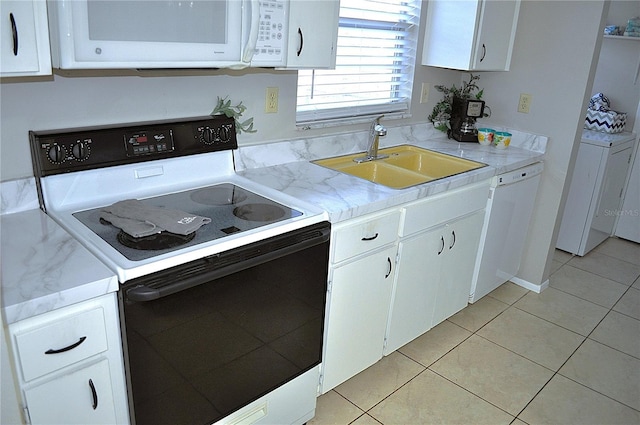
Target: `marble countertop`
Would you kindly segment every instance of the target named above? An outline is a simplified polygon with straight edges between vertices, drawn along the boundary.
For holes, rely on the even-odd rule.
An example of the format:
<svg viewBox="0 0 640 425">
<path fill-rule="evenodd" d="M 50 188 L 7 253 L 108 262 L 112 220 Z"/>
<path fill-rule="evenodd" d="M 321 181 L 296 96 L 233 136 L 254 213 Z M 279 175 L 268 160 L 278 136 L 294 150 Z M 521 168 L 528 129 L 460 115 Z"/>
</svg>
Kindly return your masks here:
<svg viewBox="0 0 640 425">
<path fill-rule="evenodd" d="M 422 141 L 407 136 L 402 139 L 412 145 L 484 163 L 489 166 L 480 169 L 400 190 L 390 188 L 313 164 L 309 160 L 320 159 L 307 157 L 302 160 L 273 165 L 243 169 L 239 174 L 262 184 L 284 192 L 299 199 L 319 206 L 328 212 L 331 222 L 335 223 L 369 213 L 378 211 L 475 182 L 491 178 L 496 175 L 517 169 L 544 159 L 544 153 L 511 146 L 503 150 L 490 146 L 482 146 L 476 143 L 461 143 L 441 137 Z M 245 152 L 242 161 L 256 163 L 246 157 L 252 154 Z M 280 155 L 291 159 L 291 154 L 280 153 Z M 271 156 L 278 149 L 272 145 Z M 333 155 L 352 153 L 354 152 L 340 152 Z M 382 147 L 393 146 L 380 143 Z M 325 157 L 331 156 L 324 152 Z"/>
<path fill-rule="evenodd" d="M 115 274 L 91 254 L 56 223 L 38 208 L 0 216 L 0 251 L 2 259 L 1 280 L 1 296 L 3 319 L 8 324 L 118 290 L 119 285 Z"/>
<path fill-rule="evenodd" d="M 582 133 L 582 142 L 604 147 L 612 147 L 635 139 L 636 135 L 637 134 L 629 132 L 611 133 L 607 133 L 584 129 Z"/>
</svg>

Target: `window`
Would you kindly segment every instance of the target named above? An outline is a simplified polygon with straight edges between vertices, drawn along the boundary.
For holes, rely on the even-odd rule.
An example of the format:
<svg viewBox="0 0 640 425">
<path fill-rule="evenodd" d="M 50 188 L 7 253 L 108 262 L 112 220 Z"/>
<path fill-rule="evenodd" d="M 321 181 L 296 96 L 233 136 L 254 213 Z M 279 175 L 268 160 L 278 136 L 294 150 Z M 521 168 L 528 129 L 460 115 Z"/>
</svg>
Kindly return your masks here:
<svg viewBox="0 0 640 425">
<path fill-rule="evenodd" d="M 298 74 L 297 120 L 299 124 L 342 118 L 355 117 L 381 113 L 405 112 L 409 110 L 413 80 L 420 9 L 420 0 L 341 0 L 337 48 L 336 70 L 301 70 Z"/>
</svg>

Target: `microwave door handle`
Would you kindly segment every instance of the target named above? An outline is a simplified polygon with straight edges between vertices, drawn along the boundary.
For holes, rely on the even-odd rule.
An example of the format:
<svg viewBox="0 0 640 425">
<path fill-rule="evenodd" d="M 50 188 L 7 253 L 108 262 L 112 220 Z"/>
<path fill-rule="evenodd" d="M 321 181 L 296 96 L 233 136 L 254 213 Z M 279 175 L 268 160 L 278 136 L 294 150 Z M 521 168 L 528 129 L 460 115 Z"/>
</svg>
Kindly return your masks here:
<svg viewBox="0 0 640 425">
<path fill-rule="evenodd" d="M 257 43 L 259 26 L 260 16 L 260 4 L 259 0 L 250 0 L 251 6 L 251 23 L 249 35 L 243 54 L 242 58 L 242 62 L 250 63 L 254 54 L 255 48 Z"/>
</svg>

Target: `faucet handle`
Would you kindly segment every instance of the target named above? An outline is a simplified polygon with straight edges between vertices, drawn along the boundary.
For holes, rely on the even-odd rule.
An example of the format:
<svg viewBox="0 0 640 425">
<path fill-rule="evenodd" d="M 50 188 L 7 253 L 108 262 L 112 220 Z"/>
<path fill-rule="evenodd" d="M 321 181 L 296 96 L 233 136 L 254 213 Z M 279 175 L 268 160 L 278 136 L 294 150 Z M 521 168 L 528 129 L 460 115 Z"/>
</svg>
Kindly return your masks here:
<svg viewBox="0 0 640 425">
<path fill-rule="evenodd" d="M 380 124 L 380 120 L 384 117 L 384 114 L 381 115 L 376 118 L 375 118 L 374 122 L 377 124 Z"/>
</svg>

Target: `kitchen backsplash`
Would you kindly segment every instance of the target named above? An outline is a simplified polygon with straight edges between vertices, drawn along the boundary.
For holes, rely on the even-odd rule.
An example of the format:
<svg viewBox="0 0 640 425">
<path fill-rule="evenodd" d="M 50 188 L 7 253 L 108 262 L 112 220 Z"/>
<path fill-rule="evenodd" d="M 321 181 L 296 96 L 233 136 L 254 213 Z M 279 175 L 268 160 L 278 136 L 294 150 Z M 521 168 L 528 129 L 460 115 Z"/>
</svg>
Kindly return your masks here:
<svg viewBox="0 0 640 425">
<path fill-rule="evenodd" d="M 292 140 L 240 147 L 234 154 L 235 166 L 237 171 L 271 166 L 290 162 L 307 161 L 339 155 L 361 152 L 367 149 L 368 130 L 359 132 Z M 29 178 L 0 182 L 0 214 L 9 214 L 27 210 L 35 209 L 39 207 L 34 176 Z M 393 127 L 388 127 L 387 135 L 380 139 L 380 147 L 384 147 L 434 139 L 442 139 L 447 137 L 443 133 L 433 128 L 431 124 L 420 124 L 411 126 Z M 546 149 L 548 138 L 498 126 L 491 126 L 497 130 L 509 131 L 513 134 L 511 146 L 544 153 Z"/>
</svg>

